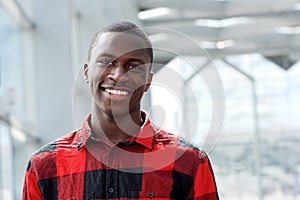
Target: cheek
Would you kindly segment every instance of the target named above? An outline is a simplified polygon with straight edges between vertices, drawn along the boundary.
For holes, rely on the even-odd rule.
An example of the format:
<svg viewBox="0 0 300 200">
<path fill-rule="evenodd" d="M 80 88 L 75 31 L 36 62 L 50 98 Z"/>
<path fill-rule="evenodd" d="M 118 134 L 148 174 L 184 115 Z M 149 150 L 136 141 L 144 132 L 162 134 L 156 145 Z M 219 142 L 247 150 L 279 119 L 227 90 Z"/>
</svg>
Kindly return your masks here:
<svg viewBox="0 0 300 200">
<path fill-rule="evenodd" d="M 144 85 L 148 82 L 148 76 L 145 74 L 138 74 L 134 76 L 132 76 L 132 80 L 136 83 L 137 87 L 140 87 Z"/>
<path fill-rule="evenodd" d="M 105 70 L 101 70 L 101 68 L 93 67 L 93 70 L 91 70 L 89 75 L 91 78 L 91 80 L 90 81 L 94 83 L 96 83 L 102 80 L 105 75 L 106 71 Z"/>
<path fill-rule="evenodd" d="M 90 77 L 89 84 L 89 88 L 91 93 L 94 94 L 98 91 L 97 90 L 99 83 L 101 80 L 101 73 L 100 73 L 95 70 L 91 71 L 91 72 L 89 76 Z"/>
<path fill-rule="evenodd" d="M 132 101 L 140 101 L 144 94 L 145 86 L 143 85 L 141 86 L 140 86 L 137 88 L 136 89 L 132 95 L 130 99 Z"/>
<path fill-rule="evenodd" d="M 146 90 L 147 85 L 148 81 L 148 79 L 146 79 L 146 76 L 143 76 L 139 77 L 140 78 L 134 80 L 135 82 L 135 94 L 138 96 L 142 96 Z"/>
</svg>

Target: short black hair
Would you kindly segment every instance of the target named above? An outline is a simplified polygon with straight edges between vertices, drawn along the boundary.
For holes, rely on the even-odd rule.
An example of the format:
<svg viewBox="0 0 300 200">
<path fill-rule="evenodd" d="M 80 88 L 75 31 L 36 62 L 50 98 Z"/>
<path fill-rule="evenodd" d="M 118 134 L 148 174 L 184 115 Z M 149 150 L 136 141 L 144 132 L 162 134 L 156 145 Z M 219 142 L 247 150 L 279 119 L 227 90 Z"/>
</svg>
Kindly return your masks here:
<svg viewBox="0 0 300 200">
<path fill-rule="evenodd" d="M 105 26 L 98 31 L 94 36 L 91 42 L 90 47 L 88 53 L 88 61 L 90 61 L 92 52 L 96 46 L 100 36 L 104 33 L 111 32 L 124 33 L 124 32 L 128 33 L 133 34 L 143 39 L 144 39 L 145 43 L 146 43 L 147 47 L 146 49 L 150 57 L 150 63 L 154 62 L 153 61 L 153 51 L 152 44 L 147 35 L 142 29 L 135 24 L 131 22 L 127 21 L 116 21 Z"/>
</svg>

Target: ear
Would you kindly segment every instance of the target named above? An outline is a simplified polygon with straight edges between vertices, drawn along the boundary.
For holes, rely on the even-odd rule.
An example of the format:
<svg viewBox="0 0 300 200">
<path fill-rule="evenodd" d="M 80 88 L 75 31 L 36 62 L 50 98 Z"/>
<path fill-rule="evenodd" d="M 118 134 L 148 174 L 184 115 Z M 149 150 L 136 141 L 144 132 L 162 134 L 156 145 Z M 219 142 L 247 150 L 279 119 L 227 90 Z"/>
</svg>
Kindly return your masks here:
<svg viewBox="0 0 300 200">
<path fill-rule="evenodd" d="M 87 83 L 89 78 L 88 76 L 88 72 L 89 68 L 88 63 L 85 63 L 84 66 L 84 79 Z"/>
<path fill-rule="evenodd" d="M 150 86 L 152 81 L 153 74 L 151 71 L 148 76 L 148 78 L 147 82 L 145 86 L 144 92 L 148 91 L 148 90 Z"/>
</svg>

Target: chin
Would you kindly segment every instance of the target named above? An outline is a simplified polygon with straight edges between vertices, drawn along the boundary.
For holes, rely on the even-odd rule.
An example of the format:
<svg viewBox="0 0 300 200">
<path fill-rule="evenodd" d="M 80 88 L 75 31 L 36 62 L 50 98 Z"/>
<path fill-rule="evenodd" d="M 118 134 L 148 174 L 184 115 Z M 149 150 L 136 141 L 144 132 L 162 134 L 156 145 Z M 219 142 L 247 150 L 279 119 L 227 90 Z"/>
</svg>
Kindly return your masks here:
<svg viewBox="0 0 300 200">
<path fill-rule="evenodd" d="M 113 110 L 111 109 L 106 109 L 106 110 L 105 112 L 110 116 L 114 118 L 128 115 L 130 114 L 130 111 L 128 109 L 124 108 L 122 109 L 121 107 L 120 109 L 114 108 Z"/>
</svg>

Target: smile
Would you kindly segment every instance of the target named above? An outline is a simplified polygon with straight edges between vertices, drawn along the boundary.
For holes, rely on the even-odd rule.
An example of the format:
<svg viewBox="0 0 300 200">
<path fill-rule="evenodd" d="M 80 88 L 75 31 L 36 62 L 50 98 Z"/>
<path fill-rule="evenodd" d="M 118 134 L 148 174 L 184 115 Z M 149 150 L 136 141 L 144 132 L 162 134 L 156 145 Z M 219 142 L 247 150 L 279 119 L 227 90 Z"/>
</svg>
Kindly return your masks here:
<svg viewBox="0 0 300 200">
<path fill-rule="evenodd" d="M 125 96 L 129 93 L 127 91 L 119 90 L 110 89 L 106 88 L 105 91 L 106 92 L 113 95 Z"/>
</svg>

